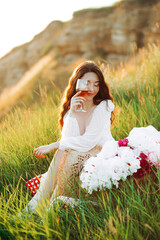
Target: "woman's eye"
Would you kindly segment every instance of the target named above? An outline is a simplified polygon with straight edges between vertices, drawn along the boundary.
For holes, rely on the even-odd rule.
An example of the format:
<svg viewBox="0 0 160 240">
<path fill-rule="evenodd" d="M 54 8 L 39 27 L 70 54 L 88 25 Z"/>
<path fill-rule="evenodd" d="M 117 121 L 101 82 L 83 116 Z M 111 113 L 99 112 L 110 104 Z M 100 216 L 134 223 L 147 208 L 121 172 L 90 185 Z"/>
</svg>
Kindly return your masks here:
<svg viewBox="0 0 160 240">
<path fill-rule="evenodd" d="M 93 85 L 96 87 L 100 86 L 99 85 L 98 83 L 97 85 Z"/>
</svg>

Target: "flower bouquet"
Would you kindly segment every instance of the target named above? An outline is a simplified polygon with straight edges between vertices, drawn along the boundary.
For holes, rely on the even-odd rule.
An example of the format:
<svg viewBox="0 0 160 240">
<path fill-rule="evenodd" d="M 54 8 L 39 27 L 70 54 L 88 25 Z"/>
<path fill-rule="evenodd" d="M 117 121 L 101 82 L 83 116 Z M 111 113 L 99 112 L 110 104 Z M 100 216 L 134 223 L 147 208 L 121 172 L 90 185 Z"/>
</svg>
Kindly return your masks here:
<svg viewBox="0 0 160 240">
<path fill-rule="evenodd" d="M 95 157 L 88 159 L 84 165 L 80 178 L 82 187 L 87 190 L 90 195 L 94 191 L 104 190 L 111 189 L 115 185 L 117 189 L 120 182 L 125 181 L 129 176 L 133 177 L 136 183 L 142 181 L 149 175 L 154 175 L 154 172 L 160 170 L 160 142 L 155 140 L 155 133 L 151 135 L 151 130 L 153 129 L 149 128 L 145 128 L 145 132 L 143 132 L 143 129 L 139 129 L 139 131 L 131 131 L 128 137 L 124 139 L 116 141 L 108 141 L 104 144 L 102 149 L 100 153 Z M 158 134 L 156 139 L 160 139 L 159 132 Z M 150 131 L 150 134 L 147 133 Z"/>
<path fill-rule="evenodd" d="M 152 170 L 153 164 L 154 163 L 150 161 L 148 157 L 150 153 L 149 152 L 147 157 L 147 155 L 145 155 L 142 151 L 137 158 L 138 160 L 139 158 L 140 164 L 140 168 L 136 171 L 138 172 L 133 173 L 133 177 L 135 178 L 139 178 L 139 179 L 141 178 L 148 173 L 150 173 Z M 127 138 L 126 138 L 122 140 L 118 140 L 118 143 L 119 147 L 128 147 L 133 150 L 135 149 L 129 145 L 129 142 Z"/>
<path fill-rule="evenodd" d="M 147 180 L 155 182 L 157 179 L 157 177 L 155 175 L 156 172 L 160 170 L 160 162 L 157 157 L 156 152 L 150 152 L 144 151 L 147 153 L 140 152 L 139 156 L 137 158 L 140 162 L 140 168 L 136 171 L 138 172 L 134 172 L 132 176 L 134 179 L 134 181 L 139 188 L 142 192 L 146 192 L 145 191 L 140 184 L 141 183 L 146 183 L 147 181 Z M 134 150 L 135 152 L 138 151 L 137 149 L 130 146 L 129 143 L 128 139 L 126 138 L 127 139 L 119 140 L 118 143 L 119 147 L 127 146 Z M 156 144 L 160 144 L 160 142 L 155 142 Z M 150 193 L 151 195 L 151 192 Z"/>
</svg>

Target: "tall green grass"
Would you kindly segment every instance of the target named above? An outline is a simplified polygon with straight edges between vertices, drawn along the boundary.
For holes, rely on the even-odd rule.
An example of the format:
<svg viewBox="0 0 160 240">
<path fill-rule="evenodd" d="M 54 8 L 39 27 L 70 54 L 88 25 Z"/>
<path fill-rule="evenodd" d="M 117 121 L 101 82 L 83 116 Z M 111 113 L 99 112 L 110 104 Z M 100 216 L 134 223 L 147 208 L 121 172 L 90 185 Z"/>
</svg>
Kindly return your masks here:
<svg viewBox="0 0 160 240">
<path fill-rule="evenodd" d="M 58 117 L 58 106 L 61 98 L 61 94 L 54 95 L 54 99 L 49 97 L 40 105 L 36 104 L 29 109 L 17 107 L 5 117 L 1 124 L 0 135 L 0 235 L 1 239 L 110 239 L 158 239 L 160 230 L 160 211 L 159 207 L 160 199 L 159 189 L 160 185 L 160 175 L 156 173 L 152 176 L 148 175 L 143 183 L 139 183 L 139 188 L 132 178 L 122 184 L 118 189 L 114 188 L 110 191 L 95 193 L 94 199 L 99 203 L 96 207 L 90 203 L 85 201 L 93 197 L 85 193 L 85 199 L 82 193 L 79 197 L 81 200 L 80 204 L 74 208 L 70 207 L 65 209 L 60 201 L 55 202 L 49 211 L 45 211 L 37 215 L 33 214 L 32 215 L 26 214 L 21 218 L 16 215 L 26 204 L 32 197 L 24 182 L 38 174 L 43 173 L 47 170 L 55 152 L 50 153 L 45 159 L 37 159 L 33 154 L 33 149 L 38 146 L 50 143 L 56 141 L 60 138 L 60 134 L 57 121 Z M 113 94 L 116 107 L 116 117 L 112 131 L 113 137 L 117 140 L 126 137 L 133 127 L 139 127 L 152 125 L 160 131 L 160 110 L 159 112 L 160 100 L 159 92 L 160 72 L 160 47 L 152 45 L 147 50 L 143 49 L 126 64 L 121 64 L 117 70 L 112 69 L 105 65 L 104 68 L 104 74 Z"/>
</svg>

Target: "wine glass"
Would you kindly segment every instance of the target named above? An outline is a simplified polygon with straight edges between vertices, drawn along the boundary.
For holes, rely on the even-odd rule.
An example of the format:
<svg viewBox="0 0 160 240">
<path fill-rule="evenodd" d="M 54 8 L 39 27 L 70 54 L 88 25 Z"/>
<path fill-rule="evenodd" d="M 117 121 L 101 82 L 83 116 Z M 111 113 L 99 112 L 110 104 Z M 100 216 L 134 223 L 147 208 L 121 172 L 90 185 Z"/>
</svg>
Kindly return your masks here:
<svg viewBox="0 0 160 240">
<path fill-rule="evenodd" d="M 80 91 L 82 92 L 78 95 L 84 97 L 87 93 L 89 89 L 88 88 L 88 80 L 86 79 L 77 79 L 76 88 L 77 93 L 79 91 Z M 79 105 L 81 105 L 79 109 L 78 108 L 77 112 L 85 112 L 87 111 L 82 108 L 82 104 Z"/>
</svg>

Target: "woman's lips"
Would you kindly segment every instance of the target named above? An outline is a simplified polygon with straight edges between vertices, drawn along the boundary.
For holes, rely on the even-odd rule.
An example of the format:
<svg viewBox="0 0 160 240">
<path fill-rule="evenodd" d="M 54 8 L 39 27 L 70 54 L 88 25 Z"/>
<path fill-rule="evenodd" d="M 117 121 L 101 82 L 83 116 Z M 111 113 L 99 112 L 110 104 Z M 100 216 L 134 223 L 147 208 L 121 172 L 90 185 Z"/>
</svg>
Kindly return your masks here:
<svg viewBox="0 0 160 240">
<path fill-rule="evenodd" d="M 95 94 L 91 93 L 87 93 L 88 96 L 93 96 Z"/>
</svg>

